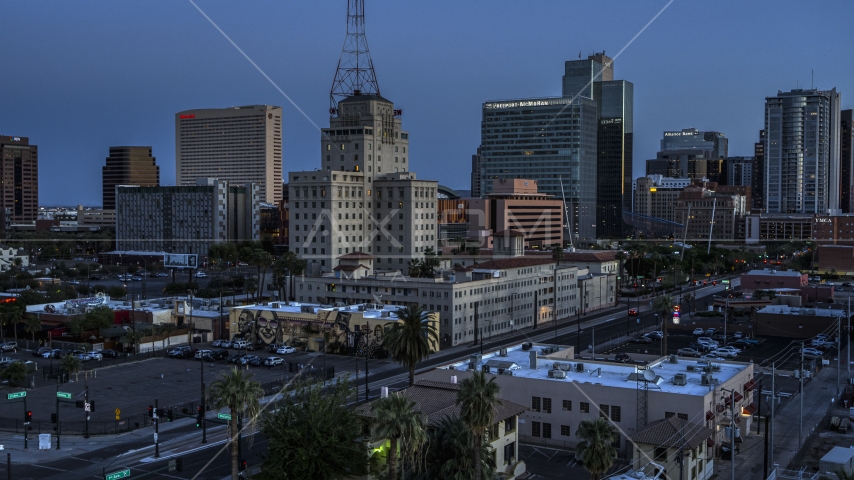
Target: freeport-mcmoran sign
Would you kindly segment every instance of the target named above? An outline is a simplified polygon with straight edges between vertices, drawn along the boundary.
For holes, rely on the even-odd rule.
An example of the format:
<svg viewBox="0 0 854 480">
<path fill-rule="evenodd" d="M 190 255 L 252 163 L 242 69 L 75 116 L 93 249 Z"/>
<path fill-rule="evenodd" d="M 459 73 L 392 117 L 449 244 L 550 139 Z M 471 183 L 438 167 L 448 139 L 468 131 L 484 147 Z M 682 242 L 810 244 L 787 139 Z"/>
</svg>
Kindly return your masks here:
<svg viewBox="0 0 854 480">
<path fill-rule="evenodd" d="M 485 103 L 483 108 L 488 109 L 514 108 L 521 107 L 536 107 L 540 106 L 563 105 L 571 103 L 572 99 L 570 98 L 556 98 L 552 99 L 524 100 L 500 102 Z"/>
</svg>

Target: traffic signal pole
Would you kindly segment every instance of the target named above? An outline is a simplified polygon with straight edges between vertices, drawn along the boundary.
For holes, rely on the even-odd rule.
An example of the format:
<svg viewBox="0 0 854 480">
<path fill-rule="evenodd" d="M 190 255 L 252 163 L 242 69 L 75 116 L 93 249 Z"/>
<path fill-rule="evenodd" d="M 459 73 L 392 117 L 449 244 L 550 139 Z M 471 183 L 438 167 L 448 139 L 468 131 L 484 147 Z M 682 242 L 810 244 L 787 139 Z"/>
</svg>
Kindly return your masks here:
<svg viewBox="0 0 854 480">
<path fill-rule="evenodd" d="M 24 429 L 24 450 L 28 450 L 28 436 L 29 422 L 25 422 Z M 24 410 L 25 416 L 25 421 L 28 417 L 27 413 L 28 411 L 27 406 L 26 395 L 23 399 Z"/>
<path fill-rule="evenodd" d="M 154 419 L 155 427 L 154 439 L 155 447 L 155 453 L 154 458 L 160 458 L 159 449 L 159 442 L 158 438 L 160 418 L 159 414 L 158 403 L 158 399 L 155 399 L 155 403 L 153 419 Z"/>
<path fill-rule="evenodd" d="M 56 420 L 57 442 L 56 450 L 60 450 L 60 422 L 59 411 L 60 413 L 59 404 L 60 406 L 58 391 L 59 386 L 57 384 L 56 391 L 57 392 L 56 399 Z"/>
</svg>

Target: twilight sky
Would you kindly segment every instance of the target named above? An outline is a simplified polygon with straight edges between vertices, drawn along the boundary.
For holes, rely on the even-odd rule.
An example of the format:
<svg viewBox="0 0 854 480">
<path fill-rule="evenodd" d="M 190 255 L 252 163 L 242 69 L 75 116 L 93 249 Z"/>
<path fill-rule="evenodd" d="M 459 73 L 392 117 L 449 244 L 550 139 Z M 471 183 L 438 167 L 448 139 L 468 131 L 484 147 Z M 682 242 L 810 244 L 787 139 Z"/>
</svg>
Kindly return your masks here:
<svg viewBox="0 0 854 480">
<path fill-rule="evenodd" d="M 161 185 L 174 184 L 174 113 L 184 109 L 255 104 L 283 105 L 284 171 L 314 169 L 319 163 L 319 132 L 186 0 L 158 1 L 6 1 L 0 16 L 0 42 L 4 58 L 0 83 L 0 135 L 28 136 L 40 149 L 40 204 L 45 205 L 101 205 L 101 168 L 112 145 L 151 145 L 161 169 Z M 488 100 L 559 95 L 564 62 L 601 50 L 615 56 L 668 1 L 664 0 L 634 1 L 421 1 L 366 0 L 366 33 L 382 94 L 403 110 L 403 127 L 410 132 L 411 164 L 419 178 L 434 179 L 452 188 L 469 189 L 470 159 L 480 141 L 481 103 Z M 816 88 L 839 88 L 845 109 L 854 107 L 854 56 L 849 43 L 854 2 L 830 0 L 817 4 L 799 1 L 731 1 L 703 2 L 676 0 L 615 61 L 615 78 L 634 82 L 635 176 L 643 175 L 644 160 L 655 156 L 663 131 L 692 127 L 723 132 L 730 138 L 730 155 L 751 155 L 763 121 L 763 98 L 799 86 L 809 88 L 813 69 Z M 345 34 L 346 0 L 237 2 L 197 0 L 198 4 L 318 126 L 328 126 L 328 95 Z"/>
</svg>

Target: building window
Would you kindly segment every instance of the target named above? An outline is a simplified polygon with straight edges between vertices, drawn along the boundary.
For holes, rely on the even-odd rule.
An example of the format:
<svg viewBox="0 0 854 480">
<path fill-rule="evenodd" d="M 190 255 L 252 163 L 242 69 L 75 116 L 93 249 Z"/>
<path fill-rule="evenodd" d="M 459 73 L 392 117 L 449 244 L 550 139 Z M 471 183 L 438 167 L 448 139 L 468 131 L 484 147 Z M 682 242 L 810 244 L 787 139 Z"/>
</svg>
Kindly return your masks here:
<svg viewBox="0 0 854 480">
<path fill-rule="evenodd" d="M 504 462 L 505 464 L 509 463 L 515 459 L 516 455 L 515 442 L 512 442 L 504 446 Z"/>
<path fill-rule="evenodd" d="M 678 413 L 677 416 L 678 418 L 684 420 L 684 421 L 688 421 L 688 415 L 683 413 Z"/>
<path fill-rule="evenodd" d="M 568 400 L 563 400 L 562 403 L 562 409 L 565 411 L 571 411 L 572 409 L 572 401 Z"/>
<path fill-rule="evenodd" d="M 540 422 L 532 422 L 532 436 L 535 437 L 539 437 L 541 436 L 540 431 Z"/>
<path fill-rule="evenodd" d="M 674 416 L 675 416 L 675 412 L 665 412 L 665 418 L 670 418 Z"/>
<path fill-rule="evenodd" d="M 504 426 L 505 434 L 515 431 L 516 427 L 516 417 L 514 416 L 509 418 L 504 421 Z"/>
<path fill-rule="evenodd" d="M 551 413 L 551 399 L 549 398 L 543 398 L 542 401 L 542 409 L 544 413 Z"/>
<path fill-rule="evenodd" d="M 657 461 L 666 462 L 667 460 L 667 450 L 669 450 L 665 447 L 656 447 L 654 451 L 654 460 Z"/>
<path fill-rule="evenodd" d="M 621 407 L 619 406 L 611 406 L 611 413 L 610 417 L 613 422 L 620 422 L 621 420 Z"/>
<path fill-rule="evenodd" d="M 570 426 L 566 425 L 561 425 L 560 430 L 560 431 L 561 436 L 571 436 L 570 433 Z"/>
<path fill-rule="evenodd" d="M 551 438 L 551 424 L 549 423 L 543 423 L 542 428 L 543 426 L 543 438 Z"/>
<path fill-rule="evenodd" d="M 589 403 L 585 402 L 580 402 L 580 411 L 583 413 L 589 413 Z"/>
<path fill-rule="evenodd" d="M 540 397 L 533 396 L 532 399 L 532 411 L 536 412 L 540 412 L 541 410 L 541 401 Z"/>
<path fill-rule="evenodd" d="M 604 404 L 600 404 L 599 410 L 600 408 L 599 416 L 601 417 L 608 418 L 609 416 L 609 406 Z"/>
</svg>

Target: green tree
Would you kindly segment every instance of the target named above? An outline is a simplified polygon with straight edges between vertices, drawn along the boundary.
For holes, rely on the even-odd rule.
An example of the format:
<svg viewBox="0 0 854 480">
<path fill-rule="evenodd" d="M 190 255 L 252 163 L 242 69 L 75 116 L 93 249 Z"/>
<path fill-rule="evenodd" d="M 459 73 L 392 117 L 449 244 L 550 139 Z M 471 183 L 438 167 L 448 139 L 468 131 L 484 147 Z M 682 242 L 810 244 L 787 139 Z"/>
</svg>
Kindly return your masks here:
<svg viewBox="0 0 854 480">
<path fill-rule="evenodd" d="M 423 270 L 423 265 L 421 260 L 417 259 L 412 259 L 407 262 L 408 269 L 408 273 L 409 277 L 420 277 Z"/>
<path fill-rule="evenodd" d="M 139 353 L 139 344 L 141 340 L 145 335 L 141 329 L 128 329 L 120 339 L 121 342 L 126 345 L 129 344 L 132 346 L 134 353 Z"/>
<path fill-rule="evenodd" d="M 659 315 L 659 319 L 661 322 L 663 337 L 662 335 L 661 343 L 662 355 L 667 355 L 667 348 L 668 326 L 673 309 L 674 301 L 670 295 L 665 294 L 655 298 L 652 305 L 653 311 Z"/>
<path fill-rule="evenodd" d="M 234 367 L 229 371 L 222 372 L 217 380 L 210 387 L 209 396 L 217 409 L 228 408 L 231 415 L 230 428 L 231 440 L 232 480 L 238 480 L 239 468 L 239 462 L 237 444 L 239 433 L 237 420 L 239 415 L 251 420 L 256 417 L 260 410 L 260 400 L 263 396 L 264 392 L 259 382 L 252 379 L 252 374 Z"/>
<path fill-rule="evenodd" d="M 122 286 L 111 286 L 107 288 L 106 293 L 113 299 L 119 300 L 120 299 L 127 299 L 128 292 L 126 288 Z"/>
<path fill-rule="evenodd" d="M 289 299 L 294 301 L 294 295 L 295 295 L 293 278 L 297 275 L 302 275 L 308 263 L 305 260 L 301 259 L 292 251 L 288 251 L 280 258 L 289 275 Z"/>
<path fill-rule="evenodd" d="M 424 460 L 425 470 L 415 478 L 427 480 L 438 478 L 458 480 L 475 479 L 475 448 L 474 437 L 466 424 L 457 416 L 446 416 L 439 421 L 437 425 L 428 431 L 427 446 Z M 494 479 L 496 465 L 487 445 L 482 445 L 480 455 L 482 459 L 482 480 Z"/>
<path fill-rule="evenodd" d="M 609 470 L 613 464 L 616 451 L 612 444 L 617 433 L 615 428 L 604 416 L 591 420 L 581 421 L 575 435 L 583 440 L 576 447 L 576 457 L 581 459 L 581 463 L 591 475 L 592 480 L 598 480 L 600 476 Z"/>
<path fill-rule="evenodd" d="M 563 246 L 559 244 L 551 245 L 551 253 L 553 259 L 559 266 L 564 257 L 564 250 Z"/>
<path fill-rule="evenodd" d="M 396 311 L 399 321 L 394 324 L 389 332 L 383 336 L 382 345 L 384 349 L 388 351 L 395 360 L 408 368 L 410 386 L 414 384 L 415 368 L 419 362 L 428 358 L 432 350 L 438 348 L 438 335 L 435 325 L 431 321 L 428 313 L 417 305 L 410 305 Z"/>
<path fill-rule="evenodd" d="M 388 462 L 389 480 L 398 480 L 398 448 L 401 449 L 402 457 L 411 458 L 420 448 L 426 440 L 426 420 L 423 414 L 416 409 L 416 404 L 401 393 L 394 393 L 386 397 L 375 401 L 372 407 L 374 418 L 374 440 L 388 439 L 390 443 Z"/>
<path fill-rule="evenodd" d="M 15 361 L 6 365 L 6 366 L 2 371 L 2 378 L 8 381 L 11 386 L 24 386 L 26 381 L 26 373 L 27 375 L 26 365 L 20 361 Z"/>
<path fill-rule="evenodd" d="M 32 334 L 32 340 L 35 341 L 35 334 L 42 332 L 42 326 L 41 321 L 39 317 L 35 315 L 29 315 L 25 320 L 25 332 Z"/>
<path fill-rule="evenodd" d="M 475 479 L 482 479 L 482 449 L 485 430 L 494 423 L 495 406 L 501 404 L 498 395 L 501 387 L 496 383 L 494 377 L 487 381 L 485 373 L 476 370 L 471 377 L 463 380 L 457 398 L 456 404 L 460 406 L 460 416 L 462 420 L 469 428 L 474 436 L 475 446 L 474 452 L 475 458 Z"/>
<path fill-rule="evenodd" d="M 273 412 L 264 414 L 261 419 L 261 430 L 268 441 L 268 453 L 263 458 L 261 478 L 268 480 L 305 479 L 332 480 L 365 475 L 369 473 L 367 457 L 364 444 L 358 441 L 362 434 L 362 421 L 346 405 L 352 398 L 352 389 L 347 381 L 337 381 L 325 388 L 319 383 L 300 382 L 291 393 L 284 395 L 282 403 Z M 317 454 L 326 451 L 330 454 Z"/>
<path fill-rule="evenodd" d="M 86 328 L 90 330 L 109 328 L 114 324 L 115 318 L 115 313 L 113 309 L 105 305 L 101 305 L 88 310 L 84 316 Z"/>
<path fill-rule="evenodd" d="M 63 356 L 60 362 L 61 368 L 69 375 L 79 372 L 81 364 L 80 360 L 74 355 L 69 354 L 64 356 Z"/>
<path fill-rule="evenodd" d="M 422 261 L 422 271 L 420 276 L 425 278 L 429 278 L 433 277 L 435 273 L 435 269 L 439 267 L 440 263 L 437 252 L 436 253 L 431 245 L 424 250 L 424 258 Z"/>
<path fill-rule="evenodd" d="M 17 341 L 17 325 L 22 321 L 26 306 L 17 300 L 15 301 L 0 303 L 0 319 L 4 325 L 11 325 L 16 343 Z"/>
</svg>

